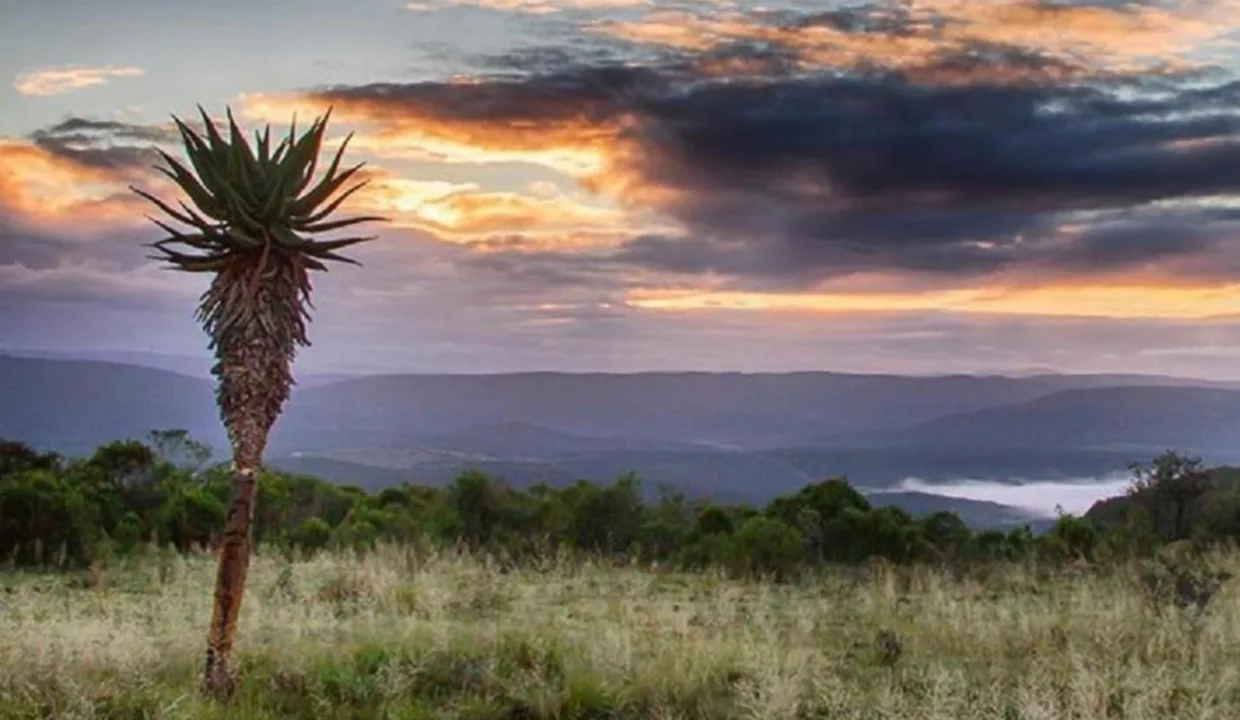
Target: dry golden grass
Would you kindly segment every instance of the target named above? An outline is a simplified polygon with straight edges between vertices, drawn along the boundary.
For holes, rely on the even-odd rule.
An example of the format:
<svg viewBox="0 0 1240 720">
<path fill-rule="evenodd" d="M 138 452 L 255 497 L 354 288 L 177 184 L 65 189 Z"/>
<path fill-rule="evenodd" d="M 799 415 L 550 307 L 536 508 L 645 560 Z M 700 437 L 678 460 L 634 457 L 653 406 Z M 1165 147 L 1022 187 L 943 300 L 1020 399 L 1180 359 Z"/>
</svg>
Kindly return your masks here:
<svg viewBox="0 0 1240 720">
<path fill-rule="evenodd" d="M 0 574 L 0 718 L 181 717 L 590 718 L 659 718 L 1144 719 L 1240 717 L 1240 595 L 1226 585 L 1203 614 L 1151 606 L 1134 569 L 1051 578 L 1020 567 L 995 568 L 986 578 L 959 581 L 925 570 L 842 573 L 789 587 L 730 581 L 717 576 L 661 573 L 560 562 L 508 572 L 463 555 L 386 548 L 361 558 L 343 554 L 290 563 L 272 554 L 256 557 L 242 616 L 238 656 L 245 679 L 235 703 L 218 707 L 197 697 L 213 573 L 212 558 L 183 558 L 163 553 L 111 567 L 81 582 L 57 575 Z M 1213 560 L 1235 571 L 1240 557 L 1228 555 Z"/>
</svg>

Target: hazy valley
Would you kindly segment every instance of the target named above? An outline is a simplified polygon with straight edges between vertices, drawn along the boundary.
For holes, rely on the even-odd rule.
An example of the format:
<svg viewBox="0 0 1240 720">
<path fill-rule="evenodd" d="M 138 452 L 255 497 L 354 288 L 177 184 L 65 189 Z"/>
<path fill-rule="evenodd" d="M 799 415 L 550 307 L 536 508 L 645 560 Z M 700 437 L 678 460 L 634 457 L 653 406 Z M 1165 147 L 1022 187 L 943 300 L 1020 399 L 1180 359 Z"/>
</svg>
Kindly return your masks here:
<svg viewBox="0 0 1240 720">
<path fill-rule="evenodd" d="M 1031 512 L 978 498 L 946 497 L 933 488 L 966 480 L 1012 483 L 1101 479 L 1170 447 L 1196 453 L 1215 463 L 1235 460 L 1228 440 L 1240 435 L 1240 390 L 1233 384 L 1160 377 L 1055 375 L 911 377 L 822 373 L 754 374 L 671 373 L 626 375 L 533 373 L 504 375 L 406 375 L 321 378 L 299 385 L 272 437 L 268 462 L 275 467 L 375 489 L 407 481 L 441 486 L 469 467 L 522 487 L 542 481 L 556 486 L 635 473 L 652 495 L 663 484 L 718 501 L 758 503 L 826 477 L 845 475 L 880 504 L 894 503 L 917 513 L 952 508 L 973 526 L 1028 521 Z M 71 454 L 85 452 L 109 440 L 144 437 L 150 429 L 180 427 L 217 448 L 226 447 L 213 403 L 211 379 L 149 366 L 93 360 L 0 356 L 0 435 Z"/>
</svg>

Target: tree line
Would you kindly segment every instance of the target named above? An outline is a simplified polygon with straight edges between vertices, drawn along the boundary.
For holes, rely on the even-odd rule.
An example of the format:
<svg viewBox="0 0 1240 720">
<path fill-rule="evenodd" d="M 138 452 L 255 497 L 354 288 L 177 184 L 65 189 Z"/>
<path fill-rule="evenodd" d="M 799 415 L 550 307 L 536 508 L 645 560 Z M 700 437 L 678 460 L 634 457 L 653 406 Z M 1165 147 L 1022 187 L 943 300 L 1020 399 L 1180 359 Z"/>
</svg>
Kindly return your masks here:
<svg viewBox="0 0 1240 720">
<path fill-rule="evenodd" d="M 460 546 L 515 562 L 565 552 L 690 569 L 718 568 L 731 573 L 787 579 L 826 564 L 856 564 L 879 558 L 895 564 L 1040 560 L 1049 562 L 1092 561 L 1150 553 L 1166 542 L 1189 539 L 1205 542 L 1240 538 L 1240 470 L 1203 468 L 1200 460 L 1166 451 L 1147 466 L 1134 466 L 1130 493 L 1099 504 L 1085 516 L 1061 515 L 1047 532 L 1036 534 L 1029 528 L 974 530 L 948 510 L 916 517 L 894 506 L 875 507 L 844 478 L 825 479 L 759 507 L 717 504 L 664 488 L 653 502 L 643 498 L 639 479 L 629 474 L 604 485 L 583 481 L 561 488 L 538 484 L 520 490 L 478 472 L 466 471 L 445 488 L 404 484 L 373 492 L 304 475 L 265 470 L 259 475 L 252 531 L 256 548 L 310 554 L 326 549 L 365 550 L 383 542 Z M 105 556 L 127 555 L 152 544 L 187 552 L 213 547 L 225 522 L 231 479 L 227 464 L 208 465 L 212 450 L 179 430 L 153 432 L 145 441 L 115 441 L 78 460 L 40 452 L 19 441 L 0 441 L 0 560 L 14 567 L 67 569 L 87 566 Z"/>
</svg>

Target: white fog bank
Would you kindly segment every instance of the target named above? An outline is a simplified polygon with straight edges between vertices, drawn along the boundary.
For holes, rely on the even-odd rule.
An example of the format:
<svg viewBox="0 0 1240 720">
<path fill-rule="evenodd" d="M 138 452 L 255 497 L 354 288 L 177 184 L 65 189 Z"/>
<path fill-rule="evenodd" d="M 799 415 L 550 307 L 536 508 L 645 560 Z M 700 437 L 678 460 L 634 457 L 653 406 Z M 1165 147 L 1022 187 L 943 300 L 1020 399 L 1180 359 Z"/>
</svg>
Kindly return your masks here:
<svg viewBox="0 0 1240 720">
<path fill-rule="evenodd" d="M 1131 477 L 1123 473 L 1097 478 L 1088 478 L 1053 480 L 1030 480 L 1011 483 L 985 480 L 962 480 L 947 482 L 926 482 L 916 478 L 908 478 L 888 492 L 919 492 L 955 498 L 993 502 L 1018 508 L 1047 517 L 1054 517 L 1058 505 L 1066 512 L 1076 515 L 1084 514 L 1096 501 L 1124 494 L 1131 482 Z"/>
</svg>

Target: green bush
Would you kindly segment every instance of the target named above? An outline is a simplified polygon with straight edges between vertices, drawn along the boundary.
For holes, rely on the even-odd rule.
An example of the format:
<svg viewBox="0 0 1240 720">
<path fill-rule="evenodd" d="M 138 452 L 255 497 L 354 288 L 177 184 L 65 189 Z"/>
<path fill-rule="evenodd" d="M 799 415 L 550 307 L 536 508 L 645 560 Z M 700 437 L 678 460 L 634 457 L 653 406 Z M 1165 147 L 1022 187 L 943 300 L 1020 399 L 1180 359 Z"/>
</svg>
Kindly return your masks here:
<svg viewBox="0 0 1240 720">
<path fill-rule="evenodd" d="M 1099 504 L 1084 517 L 1065 515 L 1040 537 L 1025 528 L 974 532 L 953 512 L 937 512 L 918 519 L 895 507 L 876 508 L 844 478 L 831 478 L 774 499 L 764 507 L 718 505 L 663 489 L 653 502 L 644 495 L 639 480 L 630 474 L 605 485 L 581 481 L 560 489 L 541 484 L 520 490 L 476 472 L 466 472 L 445 489 L 402 485 L 373 493 L 307 476 L 268 471 L 259 474 L 253 535 L 257 544 L 310 553 L 333 547 L 364 551 L 384 542 L 461 547 L 515 563 L 563 553 L 590 555 L 611 562 L 637 561 L 693 569 L 717 568 L 787 580 L 816 565 L 864 563 L 877 557 L 896 564 L 988 562 L 1037 558 L 1052 562 L 1150 556 L 1160 545 L 1184 535 L 1203 545 L 1240 538 L 1240 470 L 1202 468 L 1197 460 L 1163 453 L 1149 469 L 1137 468 L 1131 493 Z M 204 450 L 181 432 L 152 433 L 155 450 L 138 441 L 112 442 L 79 461 L 36 452 L 24 444 L 0 441 L 0 559 L 25 567 L 84 567 L 107 553 L 129 554 L 149 542 L 181 550 L 208 545 L 223 526 L 232 479 L 225 465 L 203 467 Z"/>
</svg>

